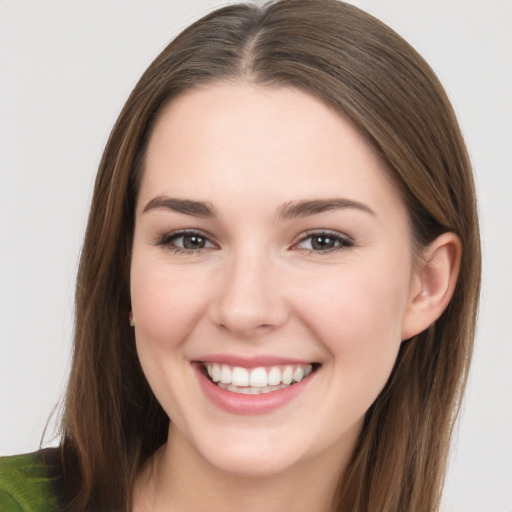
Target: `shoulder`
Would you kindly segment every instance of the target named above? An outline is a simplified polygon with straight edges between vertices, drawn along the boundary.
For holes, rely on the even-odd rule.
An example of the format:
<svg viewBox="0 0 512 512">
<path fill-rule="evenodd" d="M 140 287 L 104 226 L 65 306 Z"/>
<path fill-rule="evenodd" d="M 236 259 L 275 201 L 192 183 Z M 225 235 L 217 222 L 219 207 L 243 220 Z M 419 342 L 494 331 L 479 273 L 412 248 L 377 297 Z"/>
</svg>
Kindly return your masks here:
<svg viewBox="0 0 512 512">
<path fill-rule="evenodd" d="M 60 503 L 59 491 L 61 484 L 59 453 L 58 448 L 49 448 L 32 453 L 12 456 L 0 457 L 0 511 L 5 512 L 54 512 L 59 509 Z"/>
</svg>

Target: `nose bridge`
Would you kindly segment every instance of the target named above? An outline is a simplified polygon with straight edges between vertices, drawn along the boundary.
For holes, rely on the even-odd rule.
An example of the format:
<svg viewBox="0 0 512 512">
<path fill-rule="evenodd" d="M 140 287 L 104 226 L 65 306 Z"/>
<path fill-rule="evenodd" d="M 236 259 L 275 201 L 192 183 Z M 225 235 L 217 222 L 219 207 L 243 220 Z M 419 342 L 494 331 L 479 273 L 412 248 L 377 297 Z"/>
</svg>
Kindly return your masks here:
<svg viewBox="0 0 512 512">
<path fill-rule="evenodd" d="M 247 244 L 232 250 L 225 263 L 222 273 L 218 296 L 215 307 L 215 323 L 226 328 L 236 335 L 246 336 L 264 330 L 271 330 L 283 323 L 286 317 L 286 307 L 278 286 L 276 262 L 268 252 Z"/>
</svg>

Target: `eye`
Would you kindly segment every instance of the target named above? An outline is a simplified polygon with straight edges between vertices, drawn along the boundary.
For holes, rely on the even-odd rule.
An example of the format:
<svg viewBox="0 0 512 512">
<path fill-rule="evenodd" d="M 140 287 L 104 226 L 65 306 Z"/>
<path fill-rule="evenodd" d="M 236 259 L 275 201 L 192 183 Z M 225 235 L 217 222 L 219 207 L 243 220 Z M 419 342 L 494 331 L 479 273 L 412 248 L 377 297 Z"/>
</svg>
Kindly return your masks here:
<svg viewBox="0 0 512 512">
<path fill-rule="evenodd" d="M 311 252 L 322 253 L 331 252 L 336 250 L 349 248 L 354 246 L 354 241 L 340 233 L 329 231 L 322 231 L 318 232 L 311 232 L 300 239 L 298 243 L 294 245 L 294 248 L 300 249 Z"/>
<path fill-rule="evenodd" d="M 177 253 L 196 253 L 206 249 L 211 249 L 217 247 L 206 235 L 201 232 L 193 230 L 181 230 L 183 231 L 174 232 L 164 235 L 156 241 L 156 245 L 172 250 Z"/>
</svg>

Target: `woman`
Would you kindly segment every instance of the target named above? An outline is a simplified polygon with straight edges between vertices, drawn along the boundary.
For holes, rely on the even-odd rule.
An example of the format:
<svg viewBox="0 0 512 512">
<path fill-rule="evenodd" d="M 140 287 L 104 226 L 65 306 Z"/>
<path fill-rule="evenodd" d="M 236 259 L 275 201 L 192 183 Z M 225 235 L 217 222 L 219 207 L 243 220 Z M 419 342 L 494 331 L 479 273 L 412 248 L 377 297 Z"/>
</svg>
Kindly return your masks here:
<svg viewBox="0 0 512 512">
<path fill-rule="evenodd" d="M 219 510 L 293 507 L 306 510 L 437 510 L 442 484 L 449 438 L 465 381 L 472 347 L 480 273 L 479 237 L 471 170 L 455 117 L 440 84 L 423 60 L 389 28 L 355 8 L 338 2 L 291 0 L 263 7 L 233 6 L 212 13 L 184 31 L 154 61 L 135 88 L 112 131 L 98 174 L 77 282 L 75 350 L 62 424 L 63 439 L 58 462 L 53 451 L 39 454 L 39 463 L 56 478 L 60 502 L 71 510 L 199 510 L 212 505 Z M 5 478 L 4 490 L 20 502 L 37 487 L 26 483 L 21 492 Z M 12 458 L 2 462 L 10 475 L 27 470 L 26 459 Z M 45 487 L 51 508 L 54 490 Z"/>
</svg>

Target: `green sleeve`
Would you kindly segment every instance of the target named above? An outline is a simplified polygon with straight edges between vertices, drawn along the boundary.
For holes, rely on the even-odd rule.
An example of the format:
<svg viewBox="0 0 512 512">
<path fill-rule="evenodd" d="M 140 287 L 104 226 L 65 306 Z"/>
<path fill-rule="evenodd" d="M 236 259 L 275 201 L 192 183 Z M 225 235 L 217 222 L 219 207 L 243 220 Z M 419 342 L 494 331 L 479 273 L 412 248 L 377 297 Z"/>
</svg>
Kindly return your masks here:
<svg viewBox="0 0 512 512">
<path fill-rule="evenodd" d="M 55 512 L 59 507 L 58 500 L 54 493 L 52 483 L 53 478 L 49 474 L 48 467 L 41 462 L 36 453 L 31 454 L 19 455 L 5 457 L 0 457 L 0 512 Z"/>
</svg>

